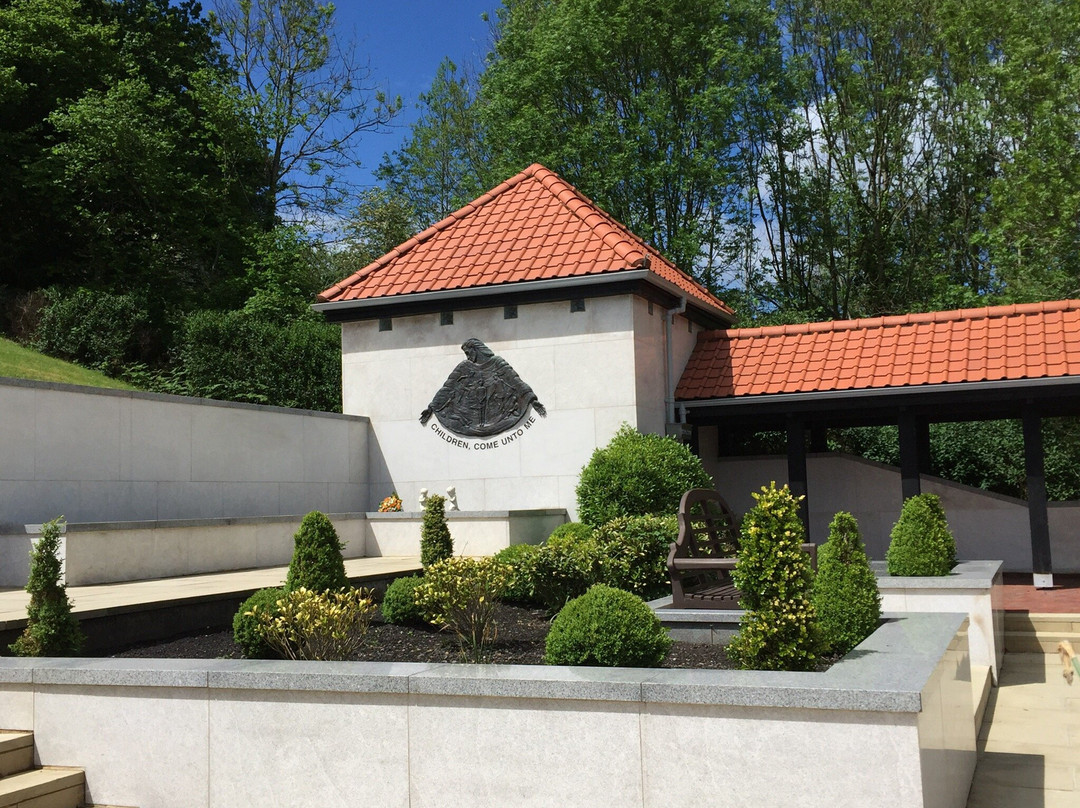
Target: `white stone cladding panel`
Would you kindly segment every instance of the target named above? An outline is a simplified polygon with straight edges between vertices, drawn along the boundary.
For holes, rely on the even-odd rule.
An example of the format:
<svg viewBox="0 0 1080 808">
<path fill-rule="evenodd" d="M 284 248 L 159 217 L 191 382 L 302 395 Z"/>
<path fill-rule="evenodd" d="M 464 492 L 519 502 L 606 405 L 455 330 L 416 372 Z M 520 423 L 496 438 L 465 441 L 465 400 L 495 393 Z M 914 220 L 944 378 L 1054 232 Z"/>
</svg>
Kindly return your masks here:
<svg viewBox="0 0 1080 808">
<path fill-rule="evenodd" d="M 406 808 L 409 804 L 408 742 L 409 732 L 406 695 L 392 694 L 309 693 L 298 701 L 293 694 L 268 691 L 223 691 L 214 694 L 209 703 L 209 757 L 213 761 L 209 781 L 210 806 L 331 806 L 350 805 Z M 270 776 L 252 776 L 252 772 L 262 772 Z"/>
<path fill-rule="evenodd" d="M 453 484 L 462 510 L 499 510 L 546 507 L 574 508 L 573 486 L 564 481 L 576 478 L 596 447 L 605 444 L 624 421 L 637 426 L 639 386 L 636 377 L 634 308 L 641 302 L 629 295 L 586 299 L 585 312 L 571 313 L 569 301 L 518 305 L 518 318 L 504 320 L 503 307 L 454 312 L 454 324 L 441 326 L 439 313 L 393 318 L 390 331 L 379 331 L 378 320 L 345 323 L 342 327 L 344 412 L 363 415 L 371 421 L 369 461 L 372 507 L 392 490 L 413 503 L 422 487 L 437 495 Z M 469 438 L 465 449 L 439 435 L 434 416 L 426 427 L 419 424 L 419 416 L 463 357 L 460 344 L 474 336 L 507 361 L 536 394 L 549 413 L 546 419 L 533 415 L 533 423 L 518 436 L 511 432 L 485 439 Z"/>
<path fill-rule="evenodd" d="M 183 688 L 61 687 L 38 688 L 35 695 L 34 726 L 36 750 L 40 760 L 54 766 L 78 766 L 87 771 L 86 803 L 131 805 L 132 795 L 137 795 L 138 804 L 172 808 L 204 808 L 208 805 L 207 790 L 209 763 L 207 752 L 208 714 L 205 690 Z"/>
</svg>

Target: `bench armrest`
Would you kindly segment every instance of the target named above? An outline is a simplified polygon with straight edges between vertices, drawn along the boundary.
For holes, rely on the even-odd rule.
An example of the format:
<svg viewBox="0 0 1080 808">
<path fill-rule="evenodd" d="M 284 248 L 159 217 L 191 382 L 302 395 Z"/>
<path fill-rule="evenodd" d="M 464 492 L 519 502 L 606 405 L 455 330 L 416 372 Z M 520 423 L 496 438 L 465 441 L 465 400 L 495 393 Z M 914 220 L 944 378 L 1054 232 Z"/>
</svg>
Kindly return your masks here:
<svg viewBox="0 0 1080 808">
<path fill-rule="evenodd" d="M 677 557 L 672 559 L 669 563 L 670 568 L 677 571 L 682 570 L 690 571 L 693 570 L 707 570 L 714 569 L 731 570 L 735 568 L 737 559 L 728 557 L 706 557 L 684 558 Z"/>
</svg>

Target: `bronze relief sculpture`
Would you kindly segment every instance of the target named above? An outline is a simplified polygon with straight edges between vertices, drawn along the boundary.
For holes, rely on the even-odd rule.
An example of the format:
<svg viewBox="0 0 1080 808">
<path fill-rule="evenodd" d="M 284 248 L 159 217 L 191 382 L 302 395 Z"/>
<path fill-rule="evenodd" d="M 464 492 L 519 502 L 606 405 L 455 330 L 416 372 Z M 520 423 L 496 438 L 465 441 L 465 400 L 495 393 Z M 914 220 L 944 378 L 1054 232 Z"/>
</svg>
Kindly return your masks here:
<svg viewBox="0 0 1080 808">
<path fill-rule="evenodd" d="M 420 423 L 426 425 L 433 414 L 442 426 L 452 433 L 466 437 L 491 437 L 515 428 L 526 419 L 531 409 L 544 418 L 546 411 L 531 388 L 504 359 L 496 355 L 479 339 L 473 338 L 466 341 L 461 347 L 466 357 L 451 373 L 420 417 Z"/>
</svg>

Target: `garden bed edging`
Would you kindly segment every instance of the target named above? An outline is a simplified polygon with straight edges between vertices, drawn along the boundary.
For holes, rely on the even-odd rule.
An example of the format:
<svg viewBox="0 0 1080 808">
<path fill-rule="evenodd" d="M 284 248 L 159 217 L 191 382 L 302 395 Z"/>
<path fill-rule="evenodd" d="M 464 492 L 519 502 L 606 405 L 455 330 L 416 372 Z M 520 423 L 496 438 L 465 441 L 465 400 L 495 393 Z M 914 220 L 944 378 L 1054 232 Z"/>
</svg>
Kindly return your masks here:
<svg viewBox="0 0 1080 808">
<path fill-rule="evenodd" d="M 667 806 L 714 794 L 733 805 L 786 805 L 828 808 L 882 804 L 915 808 L 963 808 L 976 762 L 966 614 L 912 614 L 891 618 L 848 656 L 822 673 L 377 663 L 312 663 L 250 660 L 0 659 L 0 715 L 6 728 L 34 730 L 40 764 L 85 766 L 88 802 L 184 808 L 266 804 L 425 806 Z"/>
</svg>

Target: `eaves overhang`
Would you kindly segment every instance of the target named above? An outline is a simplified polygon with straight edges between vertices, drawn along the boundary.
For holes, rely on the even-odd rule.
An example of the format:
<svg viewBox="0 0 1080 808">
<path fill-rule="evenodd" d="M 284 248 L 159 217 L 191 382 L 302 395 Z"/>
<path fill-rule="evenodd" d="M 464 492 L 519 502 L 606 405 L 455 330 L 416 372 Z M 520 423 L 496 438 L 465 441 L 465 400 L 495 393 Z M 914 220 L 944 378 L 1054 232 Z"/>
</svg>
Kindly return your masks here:
<svg viewBox="0 0 1080 808">
<path fill-rule="evenodd" d="M 778 416 L 808 414 L 820 420 L 853 423 L 865 419 L 866 423 L 882 422 L 874 413 L 894 412 L 904 409 L 920 409 L 933 420 L 978 420 L 984 417 L 1000 417 L 1002 412 L 1018 411 L 1025 403 L 1036 403 L 1055 414 L 1080 414 L 1080 375 L 1021 379 L 944 383 L 938 384 L 732 396 L 707 399 L 677 400 L 678 407 L 685 410 L 693 423 L 736 417 L 743 421 L 775 420 Z"/>
<path fill-rule="evenodd" d="M 710 329 L 730 327 L 734 316 L 720 307 L 711 306 L 689 294 L 684 290 L 647 269 L 620 269 L 588 275 L 508 283 L 312 304 L 311 308 L 324 314 L 329 322 L 341 322 L 372 319 L 389 316 L 405 316 L 450 309 L 459 310 L 486 308 L 510 302 L 535 302 L 593 295 L 600 296 L 635 292 L 650 289 L 660 293 L 656 300 L 667 305 L 685 298 L 688 310 L 693 312 L 691 319 Z"/>
</svg>

